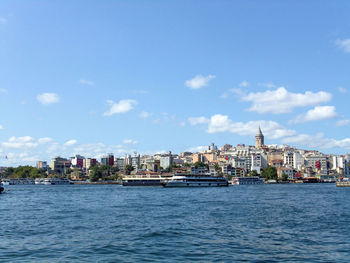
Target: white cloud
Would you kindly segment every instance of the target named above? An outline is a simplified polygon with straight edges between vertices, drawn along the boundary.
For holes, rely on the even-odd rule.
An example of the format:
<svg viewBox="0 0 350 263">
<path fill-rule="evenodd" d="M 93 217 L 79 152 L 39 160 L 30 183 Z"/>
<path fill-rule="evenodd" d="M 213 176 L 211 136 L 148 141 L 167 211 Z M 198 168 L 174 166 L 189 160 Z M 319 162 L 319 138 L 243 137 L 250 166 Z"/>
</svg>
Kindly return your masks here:
<svg viewBox="0 0 350 263">
<path fill-rule="evenodd" d="M 144 111 L 142 111 L 139 115 L 140 118 L 148 118 L 151 114 L 151 113 Z"/>
<path fill-rule="evenodd" d="M 119 114 L 128 112 L 132 110 L 137 103 L 137 102 L 138 101 L 129 99 L 127 100 L 121 100 L 117 103 L 113 102 L 112 100 L 108 100 L 107 102 L 110 106 L 110 109 L 102 115 L 106 116 L 110 116 L 114 114 Z"/>
<path fill-rule="evenodd" d="M 136 140 L 128 139 L 124 139 L 123 142 L 123 144 L 134 144 L 134 145 L 138 143 Z"/>
<path fill-rule="evenodd" d="M 0 125 L 0 130 L 3 130 L 4 129 L 2 125 Z"/>
<path fill-rule="evenodd" d="M 34 148 L 38 146 L 38 145 L 37 141 L 36 143 L 33 137 L 29 136 L 17 137 L 13 136 L 9 138 L 8 141 L 2 143 L 1 145 L 5 148 L 12 148 L 16 149 L 23 148 Z"/>
<path fill-rule="evenodd" d="M 146 94 L 150 93 L 146 90 L 142 89 L 137 89 L 139 90 L 134 90 L 133 93 L 138 94 Z"/>
<path fill-rule="evenodd" d="M 199 152 L 203 151 L 207 149 L 207 146 L 194 146 L 196 147 L 191 147 L 187 149 L 186 148 L 186 152 Z"/>
<path fill-rule="evenodd" d="M 342 88 L 341 86 L 337 88 L 339 92 L 344 94 L 347 93 L 347 89 L 343 87 Z"/>
<path fill-rule="evenodd" d="M 267 82 L 265 83 L 261 83 L 258 85 L 269 88 L 270 89 L 278 87 L 277 86 L 275 83 L 271 82 Z"/>
<path fill-rule="evenodd" d="M 217 76 L 212 75 L 204 76 L 200 75 L 196 75 L 194 78 L 185 81 L 185 86 L 191 89 L 199 89 L 203 87 L 208 86 L 210 80 L 215 78 Z"/>
<path fill-rule="evenodd" d="M 209 119 L 205 117 L 201 116 L 203 117 L 192 117 L 188 118 L 188 120 L 190 124 L 191 125 L 195 125 L 207 123 L 209 122 Z"/>
<path fill-rule="evenodd" d="M 8 90 L 4 88 L 0 88 L 0 92 L 6 94 L 8 93 Z"/>
<path fill-rule="evenodd" d="M 350 53 L 350 38 L 341 40 L 339 39 L 335 41 L 337 42 L 335 42 L 338 47 L 342 49 L 347 53 Z"/>
<path fill-rule="evenodd" d="M 346 138 L 338 140 L 337 139 L 325 138 L 323 133 L 318 133 L 313 135 L 305 134 L 300 134 L 292 137 L 288 137 L 283 139 L 282 142 L 291 144 L 292 143 L 300 145 L 306 146 L 312 149 L 319 148 L 324 149 L 339 148 L 343 148 L 350 149 L 350 138 Z"/>
<path fill-rule="evenodd" d="M 37 99 L 41 104 L 46 105 L 47 105 L 59 102 L 60 100 L 59 96 L 55 93 L 42 93 L 37 95 Z"/>
<path fill-rule="evenodd" d="M 0 17 L 0 24 L 5 24 L 9 21 L 5 18 L 3 17 Z"/>
<path fill-rule="evenodd" d="M 336 122 L 336 126 L 341 127 L 341 126 L 345 126 L 349 124 L 350 124 L 350 120 L 348 119 L 342 119 L 344 120 L 340 120 Z"/>
<path fill-rule="evenodd" d="M 257 121 L 250 121 L 245 123 L 241 122 L 233 122 L 227 115 L 215 114 L 210 119 L 203 117 L 189 118 L 190 125 L 198 125 L 203 124 L 207 125 L 207 133 L 215 133 L 228 132 L 237 134 L 242 135 L 247 135 L 254 136 L 260 126 L 266 136 L 273 139 L 278 139 L 284 137 L 291 136 L 297 133 L 293 130 L 287 129 L 282 126 L 276 122 L 272 121 L 263 121 L 265 120 Z"/>
<path fill-rule="evenodd" d="M 66 141 L 64 144 L 64 146 L 71 146 L 76 144 L 78 142 L 76 141 L 78 140 L 73 139 Z"/>
<path fill-rule="evenodd" d="M 233 88 L 226 91 L 226 92 L 221 95 L 220 94 L 220 98 L 224 98 L 224 99 L 228 98 L 231 94 L 233 94 L 237 95 L 241 97 L 244 96 L 244 92 L 241 89 Z"/>
<path fill-rule="evenodd" d="M 245 123 L 241 122 L 235 122 L 231 121 L 227 115 L 216 114 L 211 117 L 208 125 L 207 132 L 212 133 L 226 132 L 235 133 L 241 135 L 251 135 L 251 136 L 255 135 L 257 131 L 259 126 L 260 126 L 266 136 L 270 138 L 276 139 L 284 137 L 293 135 L 296 133 L 294 130 L 286 129 L 282 126 L 276 122 L 272 121 L 250 121 Z"/>
<path fill-rule="evenodd" d="M 52 142 L 52 138 L 46 137 L 42 137 L 44 138 L 39 138 L 38 141 L 39 144 L 45 144 L 51 142 Z"/>
<path fill-rule="evenodd" d="M 186 122 L 183 121 L 178 124 L 182 127 L 185 127 L 186 126 Z"/>
<path fill-rule="evenodd" d="M 311 109 L 304 114 L 298 115 L 295 119 L 290 122 L 293 123 L 302 123 L 312 121 L 317 121 L 327 119 L 335 118 L 339 115 L 336 112 L 336 111 L 334 106 L 317 106 L 313 108 L 315 109 Z"/>
<path fill-rule="evenodd" d="M 246 81 L 244 80 L 238 85 L 241 87 L 248 87 L 249 85 L 250 84 Z"/>
<path fill-rule="evenodd" d="M 252 102 L 252 105 L 249 109 L 249 111 L 255 111 L 259 113 L 271 113 L 275 114 L 286 113 L 290 112 L 297 107 L 314 106 L 320 103 L 330 101 L 332 97 L 330 93 L 322 91 L 314 93 L 315 92 L 307 91 L 304 93 L 294 93 L 287 91 L 283 86 L 275 90 L 269 90 L 262 92 L 252 92 L 248 94 L 241 97 L 242 101 Z"/>
<path fill-rule="evenodd" d="M 79 81 L 79 83 L 84 85 L 93 86 L 95 83 L 92 81 L 87 79 L 81 78 Z"/>
</svg>

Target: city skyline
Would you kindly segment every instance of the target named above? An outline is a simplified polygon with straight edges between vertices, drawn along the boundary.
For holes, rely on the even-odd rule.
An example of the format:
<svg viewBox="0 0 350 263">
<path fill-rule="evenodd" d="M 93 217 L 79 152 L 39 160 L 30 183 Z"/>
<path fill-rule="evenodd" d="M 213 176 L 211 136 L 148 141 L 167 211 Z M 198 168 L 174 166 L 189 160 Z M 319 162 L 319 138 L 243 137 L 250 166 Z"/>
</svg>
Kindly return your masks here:
<svg viewBox="0 0 350 263">
<path fill-rule="evenodd" d="M 0 96 L 1 100 L 0 133 L 0 166 L 32 164 L 39 160 L 49 160 L 55 156 L 71 156 L 78 154 L 88 157 L 100 157 L 110 152 L 120 156 L 136 151 L 140 153 L 199 151 L 211 142 L 221 145 L 226 143 L 254 145 L 254 137 L 260 124 L 266 144 L 286 144 L 305 149 L 315 149 L 325 153 L 345 154 L 350 152 L 350 118 L 347 105 L 349 98 L 350 34 L 348 12 L 350 5 L 347 1 L 323 3 L 321 7 L 317 1 L 303 3 L 266 1 L 254 4 L 254 10 L 249 2 L 204 1 L 200 3 L 180 1 L 163 3 L 159 2 L 115 2 L 84 5 L 83 1 L 66 4 L 55 1 L 40 5 L 14 1 L 3 1 L 0 5 Z"/>
</svg>

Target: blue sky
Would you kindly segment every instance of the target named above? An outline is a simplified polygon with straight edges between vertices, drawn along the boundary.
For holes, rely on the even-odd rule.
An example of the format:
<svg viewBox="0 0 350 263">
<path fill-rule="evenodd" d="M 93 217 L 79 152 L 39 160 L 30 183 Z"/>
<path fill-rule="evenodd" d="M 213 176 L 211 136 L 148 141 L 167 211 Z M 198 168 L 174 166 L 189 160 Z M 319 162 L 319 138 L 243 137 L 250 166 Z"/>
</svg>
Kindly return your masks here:
<svg viewBox="0 0 350 263">
<path fill-rule="evenodd" d="M 287 144 L 306 149 L 314 148 L 327 153 L 345 154 L 350 151 L 350 117 L 348 110 L 350 87 L 350 3 L 345 1 L 266 1 L 13 1 L 3 0 L 0 5 L 0 165 L 34 164 L 36 160 L 49 160 L 56 155 L 70 156 L 79 153 L 89 157 L 111 152 L 121 156 L 131 152 L 150 153 L 170 150 L 174 152 L 199 149 L 211 142 L 221 145 L 228 143 L 235 145 L 239 143 L 253 144 L 257 128 L 260 124 L 267 144 Z"/>
</svg>

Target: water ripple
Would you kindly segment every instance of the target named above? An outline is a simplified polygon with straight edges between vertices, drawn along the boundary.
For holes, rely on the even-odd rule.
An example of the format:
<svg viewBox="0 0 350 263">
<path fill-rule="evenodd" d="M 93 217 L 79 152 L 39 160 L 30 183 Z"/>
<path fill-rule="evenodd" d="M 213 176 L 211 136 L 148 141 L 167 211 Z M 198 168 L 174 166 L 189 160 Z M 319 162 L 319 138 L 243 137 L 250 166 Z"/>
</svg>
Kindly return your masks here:
<svg viewBox="0 0 350 263">
<path fill-rule="evenodd" d="M 332 185 L 278 185 L 244 186 L 223 188 L 174 189 L 131 187 L 122 187 L 113 185 L 33 186 L 6 186 L 10 191 L 0 196 L 0 262 L 282 262 L 347 262 L 350 255 L 350 203 L 345 201 L 350 198 L 350 189 L 340 189 Z"/>
</svg>

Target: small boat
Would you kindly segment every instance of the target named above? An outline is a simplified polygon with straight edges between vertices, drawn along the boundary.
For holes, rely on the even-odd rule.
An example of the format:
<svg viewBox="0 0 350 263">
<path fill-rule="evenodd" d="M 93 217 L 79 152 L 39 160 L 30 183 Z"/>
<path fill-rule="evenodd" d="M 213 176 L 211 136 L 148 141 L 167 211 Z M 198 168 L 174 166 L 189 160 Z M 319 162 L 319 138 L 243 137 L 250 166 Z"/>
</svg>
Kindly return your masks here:
<svg viewBox="0 0 350 263">
<path fill-rule="evenodd" d="M 232 185 L 249 185 L 264 184 L 264 179 L 261 178 L 257 176 L 254 176 L 250 177 L 241 177 L 233 178 L 231 182 Z"/>
<path fill-rule="evenodd" d="M 0 195 L 4 190 L 3 184 L 1 178 L 2 178 L 0 175 Z"/>
<path fill-rule="evenodd" d="M 43 178 L 45 179 L 40 178 L 35 180 L 35 184 L 42 185 L 67 185 L 72 184 L 74 183 L 65 178 Z"/>
<path fill-rule="evenodd" d="M 336 186 L 339 187 L 350 187 L 350 178 L 342 178 L 344 179 L 340 179 L 336 182 Z"/>
<path fill-rule="evenodd" d="M 227 187 L 229 184 L 227 178 L 219 176 L 220 177 L 212 176 L 209 174 L 198 175 L 186 174 L 174 174 L 172 178 L 169 180 L 164 182 L 163 185 L 165 187 Z"/>
</svg>

